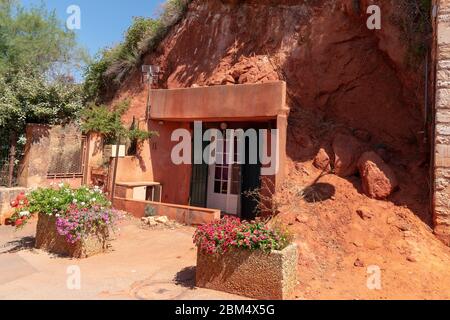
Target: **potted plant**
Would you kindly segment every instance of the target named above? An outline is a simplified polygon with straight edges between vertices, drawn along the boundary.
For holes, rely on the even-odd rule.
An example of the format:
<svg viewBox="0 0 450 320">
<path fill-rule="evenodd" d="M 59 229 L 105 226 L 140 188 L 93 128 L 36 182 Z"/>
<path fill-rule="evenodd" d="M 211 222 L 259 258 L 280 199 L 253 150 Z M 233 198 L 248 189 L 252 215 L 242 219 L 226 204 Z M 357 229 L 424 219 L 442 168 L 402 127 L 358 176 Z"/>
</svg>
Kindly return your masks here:
<svg viewBox="0 0 450 320">
<path fill-rule="evenodd" d="M 107 250 L 110 232 L 122 216 L 121 212 L 111 208 L 111 204 L 98 187 L 91 189 L 85 186 L 74 190 L 64 183 L 57 186 L 36 189 L 28 194 L 26 200 L 26 205 L 17 210 L 13 218 L 16 227 L 22 227 L 34 213 L 38 215 L 35 248 L 47 250 L 52 253 L 77 258 L 85 258 L 103 252 Z"/>
<path fill-rule="evenodd" d="M 196 285 L 200 287 L 232 293 L 258 299 L 287 299 L 292 298 L 297 281 L 297 248 L 288 234 L 279 230 L 272 230 L 264 223 L 260 221 L 250 222 L 241 221 L 237 218 L 225 217 L 224 219 L 199 226 L 194 235 L 194 242 L 198 248 L 196 276 Z"/>
</svg>

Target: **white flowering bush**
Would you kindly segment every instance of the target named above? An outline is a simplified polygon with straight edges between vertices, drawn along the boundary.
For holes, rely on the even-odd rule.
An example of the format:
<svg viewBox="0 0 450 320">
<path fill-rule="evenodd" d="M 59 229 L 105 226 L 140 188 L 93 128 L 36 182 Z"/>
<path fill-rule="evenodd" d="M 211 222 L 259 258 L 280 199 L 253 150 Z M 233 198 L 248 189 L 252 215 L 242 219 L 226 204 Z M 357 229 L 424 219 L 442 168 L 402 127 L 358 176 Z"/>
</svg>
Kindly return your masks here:
<svg viewBox="0 0 450 320">
<path fill-rule="evenodd" d="M 77 189 L 70 188 L 67 184 L 62 183 L 58 185 L 50 188 L 39 188 L 31 192 L 27 195 L 28 203 L 26 211 L 34 213 L 44 214 L 52 216 L 55 215 L 63 215 L 68 211 L 69 207 L 75 206 L 79 209 L 89 209 L 95 206 L 108 208 L 112 205 L 110 202 L 98 187 L 92 188 L 84 186 Z"/>
</svg>

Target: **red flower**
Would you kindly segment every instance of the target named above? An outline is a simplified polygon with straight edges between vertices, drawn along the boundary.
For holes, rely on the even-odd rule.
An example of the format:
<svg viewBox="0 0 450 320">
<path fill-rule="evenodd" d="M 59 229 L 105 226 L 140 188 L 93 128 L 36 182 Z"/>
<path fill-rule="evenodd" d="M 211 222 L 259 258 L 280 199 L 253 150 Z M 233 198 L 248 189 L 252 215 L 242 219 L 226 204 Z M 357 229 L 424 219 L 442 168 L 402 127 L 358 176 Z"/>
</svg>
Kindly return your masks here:
<svg viewBox="0 0 450 320">
<path fill-rule="evenodd" d="M 19 219 L 15 221 L 15 226 L 18 227 L 22 225 L 24 221 L 23 219 Z"/>
<path fill-rule="evenodd" d="M 26 195 L 24 195 L 26 194 L 22 192 L 22 194 L 21 192 L 18 196 L 17 194 L 16 200 L 19 201 L 26 201 L 27 199 Z"/>
</svg>

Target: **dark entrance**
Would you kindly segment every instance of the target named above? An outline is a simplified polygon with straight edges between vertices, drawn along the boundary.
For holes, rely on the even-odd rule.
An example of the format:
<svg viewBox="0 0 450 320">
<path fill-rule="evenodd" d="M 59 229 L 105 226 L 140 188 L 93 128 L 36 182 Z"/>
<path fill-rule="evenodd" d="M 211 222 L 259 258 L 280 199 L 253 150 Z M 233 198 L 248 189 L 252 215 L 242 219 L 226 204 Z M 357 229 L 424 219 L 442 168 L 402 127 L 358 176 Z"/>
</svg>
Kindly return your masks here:
<svg viewBox="0 0 450 320">
<path fill-rule="evenodd" d="M 191 187 L 190 204 L 191 206 L 202 207 L 206 207 L 207 195 L 208 170 L 208 164 L 193 164 L 192 169 Z"/>
<path fill-rule="evenodd" d="M 250 164 L 249 147 L 249 141 L 247 138 L 246 143 L 246 150 L 245 163 L 241 169 L 242 173 L 241 188 L 241 218 L 245 220 L 253 220 L 257 215 L 258 198 L 255 198 L 255 195 L 250 196 L 246 195 L 246 192 L 251 192 L 260 188 L 261 186 L 261 164 L 258 157 L 258 164 Z M 259 151 L 259 140 L 258 142 L 258 153 Z"/>
<path fill-rule="evenodd" d="M 246 196 L 244 193 L 256 190 L 261 188 L 261 182 L 260 178 L 261 174 L 261 164 L 258 156 L 258 163 L 254 164 L 250 164 L 250 157 L 249 153 L 250 147 L 250 140 L 246 138 L 246 147 L 245 164 L 241 166 L 241 183 L 240 194 L 241 218 L 245 220 L 254 220 L 257 214 L 258 199 L 252 196 Z M 190 195 L 190 206 L 207 207 L 208 199 L 208 184 L 209 166 L 205 163 L 200 164 L 193 164 L 192 167 L 191 188 Z M 208 127 L 217 127 L 220 125 L 208 123 L 204 130 L 208 129 Z M 209 144 L 209 142 L 203 142 L 203 151 Z M 255 127 L 265 127 L 264 124 L 260 124 Z M 259 135 L 257 145 L 259 149 Z"/>
</svg>

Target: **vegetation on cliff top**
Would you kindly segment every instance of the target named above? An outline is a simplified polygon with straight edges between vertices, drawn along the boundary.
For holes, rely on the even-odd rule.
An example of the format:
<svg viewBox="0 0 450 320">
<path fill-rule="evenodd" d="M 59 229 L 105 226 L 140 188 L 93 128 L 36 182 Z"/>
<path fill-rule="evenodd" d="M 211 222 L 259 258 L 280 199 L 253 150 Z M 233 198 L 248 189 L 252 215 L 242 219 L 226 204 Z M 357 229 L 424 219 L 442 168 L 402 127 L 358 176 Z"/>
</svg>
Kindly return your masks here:
<svg viewBox="0 0 450 320">
<path fill-rule="evenodd" d="M 156 19 L 140 17 L 136 17 L 131 25 L 125 33 L 123 42 L 111 48 L 107 48 L 100 52 L 95 61 L 88 66 L 85 73 L 84 91 L 88 100 L 99 102 L 104 94 L 108 91 L 118 87 L 129 73 L 138 68 L 142 61 L 143 56 L 154 50 L 166 35 L 172 26 L 179 22 L 184 15 L 191 0 L 167 0 L 163 7 L 160 17 Z"/>
<path fill-rule="evenodd" d="M 432 5 L 432 0 L 400 0 L 395 4 L 397 13 L 392 18 L 394 23 L 398 25 L 409 47 L 408 53 L 406 59 L 406 63 L 410 66 L 415 66 L 422 63 L 429 49 L 431 43 L 432 29 L 431 15 Z"/>
</svg>

